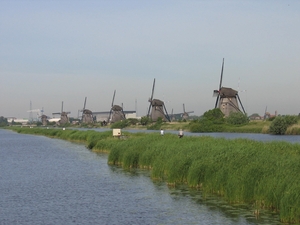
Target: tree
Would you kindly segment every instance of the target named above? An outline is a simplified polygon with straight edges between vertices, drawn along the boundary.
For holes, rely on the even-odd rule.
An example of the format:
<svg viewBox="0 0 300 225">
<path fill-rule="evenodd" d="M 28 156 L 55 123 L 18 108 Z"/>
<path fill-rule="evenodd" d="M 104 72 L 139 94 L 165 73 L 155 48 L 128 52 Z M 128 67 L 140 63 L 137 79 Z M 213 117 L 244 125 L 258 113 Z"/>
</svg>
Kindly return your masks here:
<svg viewBox="0 0 300 225">
<path fill-rule="evenodd" d="M 142 118 L 141 116 L 141 123 L 142 125 L 146 125 L 150 123 L 151 123 L 151 119 L 148 117 L 147 116 L 143 116 Z"/>
<path fill-rule="evenodd" d="M 298 118 L 299 120 L 298 116 L 292 115 L 287 115 L 285 116 L 284 117 L 284 118 L 288 126 L 295 124 L 299 123 L 298 122 Z"/>
<path fill-rule="evenodd" d="M 118 121 L 112 124 L 111 126 L 112 130 L 114 128 L 118 128 L 122 129 L 128 126 L 129 126 L 129 121 L 125 119 L 125 120 Z"/>
<path fill-rule="evenodd" d="M 249 119 L 248 119 L 247 115 L 244 114 L 240 112 L 231 112 L 227 118 L 226 119 L 227 123 L 234 125 L 240 125 L 249 123 Z"/>
<path fill-rule="evenodd" d="M 8 126 L 8 123 L 7 119 L 2 116 L 0 118 L 0 127 Z"/>
<path fill-rule="evenodd" d="M 285 119 L 281 116 L 277 116 L 272 122 L 269 129 L 269 132 L 272 134 L 280 135 L 285 134 L 286 131 L 288 126 Z"/>
<path fill-rule="evenodd" d="M 153 124 L 147 127 L 148 130 L 157 130 L 161 129 L 161 127 L 163 123 L 163 119 L 160 117 L 158 117 L 156 122 Z"/>
<path fill-rule="evenodd" d="M 214 108 L 216 109 L 209 110 L 204 113 L 203 116 L 204 117 L 209 120 L 214 122 L 215 123 L 224 123 L 225 119 L 224 121 L 224 115 L 220 109 L 218 108 Z"/>
<path fill-rule="evenodd" d="M 201 118 L 197 120 L 193 120 L 189 125 L 189 128 L 191 132 L 220 132 L 223 130 L 225 122 L 224 115 L 220 109 L 218 108 L 216 108 L 205 112 Z"/>
</svg>

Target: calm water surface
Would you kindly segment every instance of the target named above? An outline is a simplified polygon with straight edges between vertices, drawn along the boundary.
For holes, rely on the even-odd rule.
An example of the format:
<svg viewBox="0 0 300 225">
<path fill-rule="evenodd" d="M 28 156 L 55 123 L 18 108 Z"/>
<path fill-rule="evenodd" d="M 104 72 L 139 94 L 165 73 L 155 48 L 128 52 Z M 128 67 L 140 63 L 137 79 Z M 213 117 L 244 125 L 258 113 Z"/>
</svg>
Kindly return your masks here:
<svg viewBox="0 0 300 225">
<path fill-rule="evenodd" d="M 271 141 L 284 141 L 292 143 L 300 143 L 300 135 L 272 135 L 268 134 L 252 133 L 198 133 L 184 132 L 185 137 L 186 136 L 210 136 L 218 138 L 235 139 L 240 138 L 244 138 L 258 141 L 262 141 L 266 142 Z M 141 132 L 146 133 L 156 133 L 160 134 L 160 131 L 154 130 L 150 130 L 128 129 L 123 129 L 123 131 L 125 131 L 135 133 Z M 94 128 L 90 129 L 84 128 L 76 128 L 74 129 L 83 130 L 93 130 L 101 132 L 105 131 L 109 131 L 112 129 L 106 128 Z M 171 133 L 172 134 L 178 134 L 178 131 L 169 130 L 165 130 L 165 134 Z"/>
<path fill-rule="evenodd" d="M 149 171 L 137 170 L 132 172 L 124 171 L 117 167 L 107 166 L 107 155 L 97 154 L 91 152 L 82 145 L 75 144 L 60 140 L 45 137 L 20 134 L 0 129 L 0 224 L 81 224 L 197 224 L 232 225 L 239 224 L 244 225 L 279 224 L 277 215 L 273 215 L 267 212 L 261 214 L 259 218 L 255 218 L 252 209 L 242 205 L 231 206 L 217 197 L 202 197 L 201 192 L 186 187 L 168 188 L 164 182 L 153 182 L 149 177 Z"/>
</svg>

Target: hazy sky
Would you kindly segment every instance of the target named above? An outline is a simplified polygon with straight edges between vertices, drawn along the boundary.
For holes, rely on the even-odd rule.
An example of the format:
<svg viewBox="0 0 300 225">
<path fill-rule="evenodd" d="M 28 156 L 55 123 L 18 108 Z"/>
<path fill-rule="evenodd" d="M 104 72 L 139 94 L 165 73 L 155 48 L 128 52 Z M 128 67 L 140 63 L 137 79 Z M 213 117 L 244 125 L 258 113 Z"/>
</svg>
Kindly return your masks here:
<svg viewBox="0 0 300 225">
<path fill-rule="evenodd" d="M 169 113 L 179 113 L 183 111 L 183 102 L 187 111 L 194 111 L 196 115 L 201 115 L 206 111 L 213 108 L 216 100 L 212 95 L 214 89 L 218 89 L 223 58 L 225 58 L 223 85 L 241 91 L 239 95 L 248 114 L 257 113 L 263 116 L 266 106 L 271 115 L 277 110 L 279 114 L 298 114 L 300 110 L 299 102 L 300 68 L 300 1 L 294 0 L 235 1 L 169 0 L 144 0 L 105 0 L 101 1 L 51 0 L 32 1 L 0 0 L 0 116 L 14 116 L 20 118 L 29 117 L 30 100 L 34 109 L 44 108 L 44 113 L 50 117 L 52 113 L 61 111 L 61 102 L 64 101 L 64 111 L 71 111 L 71 116 L 77 117 L 79 109 L 82 109 L 85 96 L 87 99 L 86 108 L 95 111 L 109 111 L 114 90 L 117 90 L 114 104 L 123 105 L 125 110 L 135 110 L 137 101 L 138 116 L 144 116 L 149 105 L 148 100 L 151 94 L 153 79 L 156 78 L 154 97 L 164 101 Z"/>
</svg>

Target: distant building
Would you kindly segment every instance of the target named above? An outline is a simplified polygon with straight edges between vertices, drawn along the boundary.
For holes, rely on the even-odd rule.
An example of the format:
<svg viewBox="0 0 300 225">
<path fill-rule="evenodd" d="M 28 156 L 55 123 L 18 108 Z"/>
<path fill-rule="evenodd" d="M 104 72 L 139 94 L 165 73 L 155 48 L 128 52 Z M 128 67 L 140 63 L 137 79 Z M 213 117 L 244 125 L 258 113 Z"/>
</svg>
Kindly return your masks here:
<svg viewBox="0 0 300 225">
<path fill-rule="evenodd" d="M 268 119 L 273 118 L 277 116 L 277 111 L 275 111 L 275 114 L 270 114 L 269 112 L 265 112 L 264 119 Z"/>
<path fill-rule="evenodd" d="M 15 117 L 6 117 L 8 123 L 14 123 L 12 122 L 19 123 L 20 123 L 24 125 L 28 123 L 30 121 L 27 119 L 19 119 Z"/>
</svg>

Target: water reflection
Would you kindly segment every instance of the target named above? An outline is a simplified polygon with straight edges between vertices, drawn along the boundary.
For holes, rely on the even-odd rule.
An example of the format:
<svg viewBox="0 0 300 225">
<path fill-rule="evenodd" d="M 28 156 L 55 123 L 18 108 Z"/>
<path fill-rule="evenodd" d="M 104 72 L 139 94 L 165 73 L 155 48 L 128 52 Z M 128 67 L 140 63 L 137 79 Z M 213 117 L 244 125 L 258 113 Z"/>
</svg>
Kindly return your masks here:
<svg viewBox="0 0 300 225">
<path fill-rule="evenodd" d="M 185 137 L 186 136 L 209 136 L 218 138 L 235 139 L 240 138 L 244 138 L 259 141 L 284 141 L 294 143 L 300 143 L 300 135 L 272 135 L 268 134 L 252 133 L 198 133 L 184 132 Z M 123 131 L 134 133 L 142 132 L 143 133 L 158 133 L 158 135 L 160 131 L 154 130 L 148 130 L 128 129 L 123 129 Z M 99 132 L 108 131 L 112 129 L 106 128 L 95 128 L 89 129 L 83 128 L 79 128 L 77 129 L 84 130 L 94 130 Z M 165 130 L 165 134 L 171 133 L 172 134 L 178 134 L 178 131 L 169 130 Z"/>
</svg>

